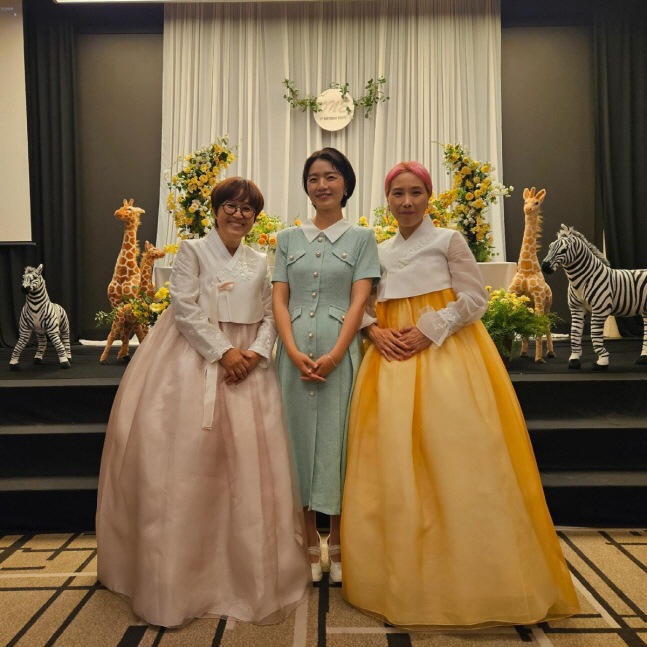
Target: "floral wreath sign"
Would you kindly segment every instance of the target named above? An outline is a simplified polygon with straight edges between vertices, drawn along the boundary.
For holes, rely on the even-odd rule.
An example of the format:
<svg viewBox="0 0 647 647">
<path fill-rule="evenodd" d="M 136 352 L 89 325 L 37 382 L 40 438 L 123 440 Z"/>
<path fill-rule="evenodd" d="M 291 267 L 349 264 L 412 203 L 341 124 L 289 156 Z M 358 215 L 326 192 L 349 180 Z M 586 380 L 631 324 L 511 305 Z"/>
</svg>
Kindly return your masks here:
<svg viewBox="0 0 647 647">
<path fill-rule="evenodd" d="M 316 123 L 323 129 L 329 131 L 337 131 L 343 129 L 353 120 L 355 107 L 352 97 L 346 91 L 345 95 L 340 88 L 331 88 L 320 94 L 317 98 L 320 107 L 319 111 L 313 113 Z"/>
</svg>

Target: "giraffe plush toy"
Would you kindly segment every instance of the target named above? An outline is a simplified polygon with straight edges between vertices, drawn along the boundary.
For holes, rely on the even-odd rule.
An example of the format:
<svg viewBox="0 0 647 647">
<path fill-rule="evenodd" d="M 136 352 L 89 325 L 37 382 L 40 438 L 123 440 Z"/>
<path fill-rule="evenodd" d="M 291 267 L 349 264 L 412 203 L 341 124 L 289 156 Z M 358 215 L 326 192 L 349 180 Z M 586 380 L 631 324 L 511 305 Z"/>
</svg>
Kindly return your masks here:
<svg viewBox="0 0 647 647">
<path fill-rule="evenodd" d="M 146 213 L 143 209 L 133 206 L 133 198 L 129 201 L 124 199 L 123 206 L 114 213 L 115 218 L 124 221 L 124 235 L 122 245 L 117 260 L 113 276 L 108 288 L 108 297 L 113 308 L 118 307 L 122 302 L 124 296 L 134 297 L 138 294 L 140 272 L 137 262 L 139 254 L 139 247 L 137 239 L 137 230 L 140 224 L 140 215 Z"/>
<path fill-rule="evenodd" d="M 535 187 L 524 189 L 523 195 L 524 199 L 525 229 L 516 274 L 508 289 L 519 296 L 524 295 L 530 298 L 530 305 L 540 315 L 550 312 L 552 301 L 552 292 L 549 286 L 545 281 L 537 256 L 539 246 L 538 242 L 541 235 L 541 225 L 542 221 L 540 209 L 546 194 L 545 188 L 535 194 Z M 535 363 L 545 363 L 542 354 L 542 337 L 538 336 L 536 340 L 535 355 Z M 554 357 L 552 338 L 550 332 L 547 332 L 547 357 Z M 527 356 L 528 339 L 522 339 L 521 356 Z"/>
<path fill-rule="evenodd" d="M 100 359 L 101 364 L 106 364 L 110 348 L 117 337 L 121 339 L 122 345 L 117 357 L 129 362 L 129 341 L 134 331 L 141 344 L 148 331 L 148 327 L 137 322 L 132 311 L 132 306 L 128 303 L 122 303 L 117 310 L 105 348 Z M 146 241 L 139 271 L 140 276 L 137 280 L 137 294 L 144 294 L 151 298 L 155 296 L 156 288 L 152 281 L 152 273 L 154 260 L 165 257 L 165 252 L 156 248 L 150 243 Z"/>
</svg>

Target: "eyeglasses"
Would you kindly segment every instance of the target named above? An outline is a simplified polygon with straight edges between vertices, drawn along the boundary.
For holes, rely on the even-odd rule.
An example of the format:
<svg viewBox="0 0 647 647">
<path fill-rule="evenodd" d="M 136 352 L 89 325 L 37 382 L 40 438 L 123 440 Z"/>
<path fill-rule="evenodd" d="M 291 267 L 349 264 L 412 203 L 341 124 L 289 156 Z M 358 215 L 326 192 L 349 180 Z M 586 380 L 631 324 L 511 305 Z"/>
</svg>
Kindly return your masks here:
<svg viewBox="0 0 647 647">
<path fill-rule="evenodd" d="M 234 215 L 238 210 L 242 217 L 248 219 L 253 217 L 255 213 L 253 208 L 248 205 L 238 206 L 232 202 L 226 202 L 221 205 L 224 211 L 228 215 Z"/>
</svg>

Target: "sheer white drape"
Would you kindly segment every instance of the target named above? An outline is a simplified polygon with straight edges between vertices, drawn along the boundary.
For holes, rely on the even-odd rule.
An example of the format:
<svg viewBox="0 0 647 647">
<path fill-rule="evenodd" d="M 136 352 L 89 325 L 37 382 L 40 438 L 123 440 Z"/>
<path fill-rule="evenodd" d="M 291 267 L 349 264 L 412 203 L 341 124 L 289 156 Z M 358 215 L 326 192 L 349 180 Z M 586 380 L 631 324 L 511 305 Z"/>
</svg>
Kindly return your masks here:
<svg viewBox="0 0 647 647">
<path fill-rule="evenodd" d="M 231 143 L 239 143 L 238 159 L 227 172 L 255 180 L 266 197 L 266 212 L 290 223 L 314 214 L 300 183 L 303 164 L 309 153 L 326 145 L 336 146 L 350 158 L 359 181 L 346 210 L 351 223 L 384 203 L 383 182 L 387 169 L 402 160 L 417 159 L 430 169 L 437 193 L 451 184 L 442 164 L 442 149 L 435 141 L 464 143 L 476 158 L 494 163 L 501 178 L 500 0 L 382 0 L 378 2 L 337 2 L 217 4 L 165 4 L 162 170 L 168 169 L 177 155 L 187 153 L 228 132 Z M 359 112 L 349 126 L 335 134 L 320 130 L 311 113 L 292 110 L 284 98 L 283 79 L 293 79 L 301 95 L 321 93 L 332 82 L 350 82 L 350 95 L 359 98 L 368 79 L 384 75 L 390 100 L 377 106 L 368 120 Z M 167 190 L 162 172 L 157 244 L 175 242 L 175 231 L 165 209 Z M 499 261 L 504 259 L 502 210 L 495 207 L 490 214 Z"/>
</svg>

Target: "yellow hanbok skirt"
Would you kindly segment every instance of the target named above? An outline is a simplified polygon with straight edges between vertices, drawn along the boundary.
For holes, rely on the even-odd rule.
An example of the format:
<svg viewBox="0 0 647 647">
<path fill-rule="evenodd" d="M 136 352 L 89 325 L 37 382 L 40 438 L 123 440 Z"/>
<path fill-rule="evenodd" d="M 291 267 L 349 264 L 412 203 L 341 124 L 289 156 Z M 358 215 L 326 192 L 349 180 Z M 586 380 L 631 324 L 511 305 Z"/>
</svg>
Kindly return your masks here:
<svg viewBox="0 0 647 647">
<path fill-rule="evenodd" d="M 467 627 L 475 628 L 507 624 L 530 624 L 579 612 L 576 594 L 547 508 L 535 459 L 522 412 L 505 368 L 481 321 L 467 326 L 445 340 L 440 348 L 431 347 L 407 360 L 387 362 L 372 343 L 365 354 L 352 397 L 341 534 L 344 575 L 342 593 L 351 604 L 390 624 L 412 629 Z M 423 307 L 430 306 L 437 310 L 456 299 L 452 289 L 377 304 L 378 325 L 398 329 L 415 324 Z"/>
</svg>

